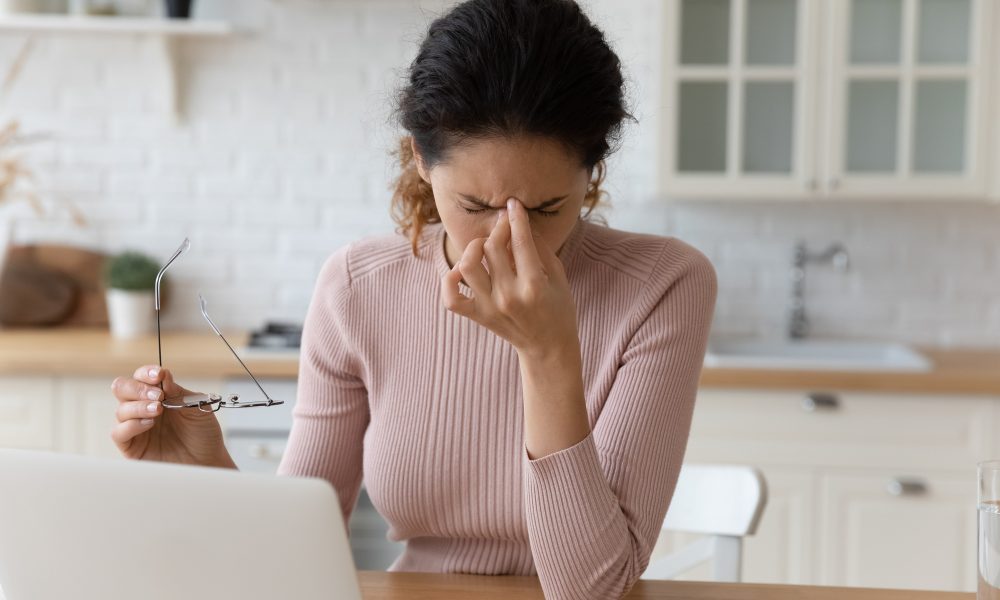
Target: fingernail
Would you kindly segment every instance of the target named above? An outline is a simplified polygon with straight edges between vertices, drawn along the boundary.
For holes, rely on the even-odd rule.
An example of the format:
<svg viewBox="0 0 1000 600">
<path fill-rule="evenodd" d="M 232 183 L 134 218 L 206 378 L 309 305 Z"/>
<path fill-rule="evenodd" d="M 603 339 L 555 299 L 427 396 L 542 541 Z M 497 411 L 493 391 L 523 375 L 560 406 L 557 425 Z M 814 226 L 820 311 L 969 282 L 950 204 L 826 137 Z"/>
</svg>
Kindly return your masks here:
<svg viewBox="0 0 1000 600">
<path fill-rule="evenodd" d="M 152 368 L 148 371 L 148 375 L 153 378 L 157 377 L 159 373 L 159 369 L 157 368 Z"/>
<path fill-rule="evenodd" d="M 140 422 L 141 425 L 146 426 L 151 424 L 155 421 L 152 419 L 142 419 Z"/>
<path fill-rule="evenodd" d="M 152 402 L 147 405 L 147 411 L 151 413 L 156 413 L 158 405 L 158 403 L 154 402 Z"/>
<path fill-rule="evenodd" d="M 157 401 L 160 397 L 160 391 L 158 390 L 149 390 L 147 393 L 147 397 L 151 400 Z"/>
<path fill-rule="evenodd" d="M 515 201 L 513 198 L 509 198 L 507 202 L 507 210 L 511 212 L 513 214 L 515 210 L 514 205 Z"/>
</svg>

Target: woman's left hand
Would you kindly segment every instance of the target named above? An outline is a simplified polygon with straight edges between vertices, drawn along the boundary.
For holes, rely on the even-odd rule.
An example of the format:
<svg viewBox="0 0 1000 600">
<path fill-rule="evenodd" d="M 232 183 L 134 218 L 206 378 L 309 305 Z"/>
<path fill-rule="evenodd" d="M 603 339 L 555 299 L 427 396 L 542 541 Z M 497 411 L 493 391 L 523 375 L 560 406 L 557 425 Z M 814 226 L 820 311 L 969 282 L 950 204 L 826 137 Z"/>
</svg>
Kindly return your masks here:
<svg viewBox="0 0 1000 600">
<path fill-rule="evenodd" d="M 532 231 L 526 209 L 517 199 L 510 199 L 505 210 L 501 210 L 489 238 L 476 238 L 467 245 L 461 258 L 442 280 L 442 299 L 446 308 L 457 314 L 465 316 L 486 327 L 512 344 L 519 354 L 541 358 L 560 353 L 578 343 L 575 306 L 562 263 L 546 242 Z M 471 298 L 460 293 L 458 284 L 463 278 L 474 294 Z M 489 268 L 488 272 L 482 263 L 484 256 Z"/>
</svg>

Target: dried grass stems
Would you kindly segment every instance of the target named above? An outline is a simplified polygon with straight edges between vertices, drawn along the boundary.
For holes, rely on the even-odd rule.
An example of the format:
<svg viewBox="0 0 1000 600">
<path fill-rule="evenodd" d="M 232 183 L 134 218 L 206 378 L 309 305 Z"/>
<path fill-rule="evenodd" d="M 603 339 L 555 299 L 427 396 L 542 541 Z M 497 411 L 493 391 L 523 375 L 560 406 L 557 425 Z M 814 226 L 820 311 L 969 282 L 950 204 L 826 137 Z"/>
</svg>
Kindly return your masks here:
<svg viewBox="0 0 1000 600">
<path fill-rule="evenodd" d="M 50 138 L 43 134 L 22 134 L 19 120 L 12 118 L 0 125 L 0 206 L 13 204 L 18 201 L 26 201 L 40 218 L 47 216 L 46 209 L 38 192 L 37 178 L 32 170 L 27 166 L 23 149 L 30 144 Z M 34 42 L 33 38 L 28 37 L 20 49 L 14 61 L 8 69 L 0 86 L 0 108 L 2 108 L 19 75 L 23 69 L 31 52 Z M 86 226 L 86 220 L 83 215 L 72 202 L 66 201 L 65 205 L 73 222 L 78 226 Z"/>
</svg>

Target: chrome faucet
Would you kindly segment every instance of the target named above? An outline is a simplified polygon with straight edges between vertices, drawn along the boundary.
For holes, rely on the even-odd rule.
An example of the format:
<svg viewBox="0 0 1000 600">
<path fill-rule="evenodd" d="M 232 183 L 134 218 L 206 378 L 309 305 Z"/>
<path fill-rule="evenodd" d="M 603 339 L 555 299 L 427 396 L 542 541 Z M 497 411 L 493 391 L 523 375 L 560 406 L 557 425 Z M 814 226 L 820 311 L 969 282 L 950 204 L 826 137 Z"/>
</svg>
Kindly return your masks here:
<svg viewBox="0 0 1000 600">
<path fill-rule="evenodd" d="M 848 270 L 850 262 L 848 253 L 844 245 L 838 242 L 832 244 L 825 250 L 821 252 L 809 252 L 805 241 L 798 241 L 794 247 L 793 264 L 790 273 L 792 285 L 792 295 L 788 323 L 788 338 L 795 340 L 805 339 L 809 330 L 809 323 L 805 308 L 805 273 L 806 265 L 810 263 L 831 263 L 837 271 L 844 272 Z"/>
</svg>

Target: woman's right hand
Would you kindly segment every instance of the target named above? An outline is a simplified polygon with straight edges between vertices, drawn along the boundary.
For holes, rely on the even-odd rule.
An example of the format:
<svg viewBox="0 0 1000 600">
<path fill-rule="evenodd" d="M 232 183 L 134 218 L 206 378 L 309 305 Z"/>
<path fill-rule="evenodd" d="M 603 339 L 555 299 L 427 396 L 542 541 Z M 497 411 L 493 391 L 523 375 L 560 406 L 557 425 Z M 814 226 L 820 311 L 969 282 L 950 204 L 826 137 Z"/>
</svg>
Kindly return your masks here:
<svg viewBox="0 0 1000 600">
<path fill-rule="evenodd" d="M 161 403 L 165 396 L 171 398 L 195 393 L 175 384 L 171 372 L 155 365 L 138 368 L 131 378 L 119 377 L 112 382 L 112 390 L 119 402 L 116 410 L 117 424 L 111 432 L 111 437 L 125 458 L 235 468 L 225 446 L 221 428 L 215 414 L 193 408 L 165 409 Z M 163 381 L 163 391 L 158 385 Z"/>
</svg>

